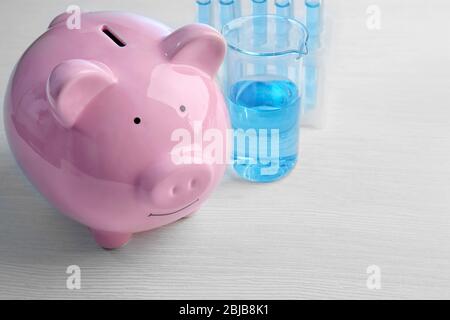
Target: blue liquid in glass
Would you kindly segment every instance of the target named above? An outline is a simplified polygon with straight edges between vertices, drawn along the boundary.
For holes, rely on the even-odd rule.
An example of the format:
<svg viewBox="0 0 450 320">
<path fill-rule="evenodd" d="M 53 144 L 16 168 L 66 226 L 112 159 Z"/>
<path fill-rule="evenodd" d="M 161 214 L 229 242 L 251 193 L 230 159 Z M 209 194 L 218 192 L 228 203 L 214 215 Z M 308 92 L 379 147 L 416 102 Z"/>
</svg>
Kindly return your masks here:
<svg viewBox="0 0 450 320">
<path fill-rule="evenodd" d="M 237 82 L 231 88 L 228 96 L 230 113 L 233 127 L 235 131 L 234 140 L 234 169 L 242 178 L 256 182 L 272 182 L 283 178 L 293 170 L 297 162 L 298 154 L 299 127 L 300 115 L 300 94 L 297 86 L 289 80 L 250 80 Z"/>
</svg>

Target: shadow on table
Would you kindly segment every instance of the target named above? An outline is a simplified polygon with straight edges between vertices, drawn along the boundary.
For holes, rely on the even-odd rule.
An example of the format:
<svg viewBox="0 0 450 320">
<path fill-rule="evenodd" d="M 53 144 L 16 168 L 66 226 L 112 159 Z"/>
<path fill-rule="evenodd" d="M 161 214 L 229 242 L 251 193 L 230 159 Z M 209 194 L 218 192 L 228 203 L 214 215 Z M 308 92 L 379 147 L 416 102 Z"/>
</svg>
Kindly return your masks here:
<svg viewBox="0 0 450 320">
<path fill-rule="evenodd" d="M 176 238 L 176 230 L 172 230 L 170 239 L 164 236 L 166 227 L 145 233 L 136 235 L 127 246 L 119 250 L 108 251 L 101 248 L 96 244 L 88 228 L 77 223 L 64 216 L 49 204 L 35 189 L 28 181 L 17 166 L 12 156 L 3 150 L 0 151 L 0 264 L 22 265 L 33 264 L 53 265 L 58 264 L 68 265 L 73 261 L 80 263 L 92 257 L 105 256 L 127 256 L 136 251 L 149 255 L 160 246 L 162 239 L 169 241 Z M 154 257 L 156 261 L 159 257 Z"/>
</svg>

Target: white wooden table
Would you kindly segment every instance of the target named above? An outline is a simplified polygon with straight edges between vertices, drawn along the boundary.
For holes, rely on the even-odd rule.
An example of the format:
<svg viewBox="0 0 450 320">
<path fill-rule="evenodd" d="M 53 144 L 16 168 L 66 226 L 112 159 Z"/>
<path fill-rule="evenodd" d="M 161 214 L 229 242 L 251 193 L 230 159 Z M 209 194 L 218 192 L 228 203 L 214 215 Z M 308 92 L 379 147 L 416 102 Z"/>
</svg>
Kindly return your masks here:
<svg viewBox="0 0 450 320">
<path fill-rule="evenodd" d="M 329 125 L 325 131 L 304 130 L 302 134 L 301 164 L 288 179 L 272 185 L 253 185 L 227 177 L 197 216 L 153 232 L 138 236 L 122 251 L 104 251 L 99 249 L 86 229 L 62 216 L 36 192 L 18 170 L 7 145 L 1 120 L 0 131 L 0 298 L 274 298 L 450 298 L 450 45 L 448 32 L 450 28 L 450 2 L 437 0 L 329 0 L 331 6 L 336 8 L 335 48 L 327 82 L 329 112 Z M 175 27 L 194 21 L 194 8 L 191 0 L 63 1 L 2 0 L 0 4 L 0 96 L 4 95 L 8 78 L 15 62 L 26 48 L 45 28 L 52 17 L 63 11 L 70 4 L 79 4 L 84 10 L 121 9 L 146 14 Z M 66 290 L 66 267 L 77 264 L 82 269 L 82 289 L 77 291 Z M 366 9 L 371 4 L 378 5 L 382 13 L 382 25 L 379 31 L 368 31 Z M 382 274 L 382 290 L 368 290 L 366 268 L 372 265 L 380 266 Z"/>
</svg>

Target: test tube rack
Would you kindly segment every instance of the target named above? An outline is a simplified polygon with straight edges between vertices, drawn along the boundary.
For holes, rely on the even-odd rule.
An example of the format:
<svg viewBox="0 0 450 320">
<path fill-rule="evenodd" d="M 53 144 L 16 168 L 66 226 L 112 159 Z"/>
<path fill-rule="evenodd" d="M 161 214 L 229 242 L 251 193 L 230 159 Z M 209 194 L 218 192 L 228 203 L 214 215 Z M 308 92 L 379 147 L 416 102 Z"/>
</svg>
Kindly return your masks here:
<svg viewBox="0 0 450 320">
<path fill-rule="evenodd" d="M 326 80 L 326 58 L 329 54 L 329 47 L 332 18 L 327 12 L 325 4 L 326 0 L 204 0 L 196 0 L 198 15 L 197 19 L 199 23 L 207 24 L 221 31 L 224 25 L 233 20 L 242 16 L 274 14 L 283 16 L 300 21 L 305 25 L 309 32 L 308 49 L 308 54 L 303 60 L 303 78 L 302 126 L 318 128 L 323 128 L 326 124 L 326 98 L 325 94 Z"/>
</svg>

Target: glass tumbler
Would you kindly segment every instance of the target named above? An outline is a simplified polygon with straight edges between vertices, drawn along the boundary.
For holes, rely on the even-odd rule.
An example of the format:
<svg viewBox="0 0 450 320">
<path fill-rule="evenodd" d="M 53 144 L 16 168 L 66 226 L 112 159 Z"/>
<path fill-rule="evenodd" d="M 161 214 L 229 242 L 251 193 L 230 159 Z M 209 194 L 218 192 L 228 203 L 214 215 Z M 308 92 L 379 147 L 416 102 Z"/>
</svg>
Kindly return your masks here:
<svg viewBox="0 0 450 320">
<path fill-rule="evenodd" d="M 299 137 L 302 93 L 302 59 L 307 53 L 308 32 L 305 26 L 298 21 L 277 15 L 262 15 L 241 17 L 230 22 L 224 26 L 222 32 L 228 44 L 228 49 L 223 80 L 223 85 L 234 131 L 233 140 L 233 165 L 236 172 L 240 177 L 253 182 L 271 182 L 279 180 L 286 176 L 295 168 L 298 158 Z"/>
</svg>

